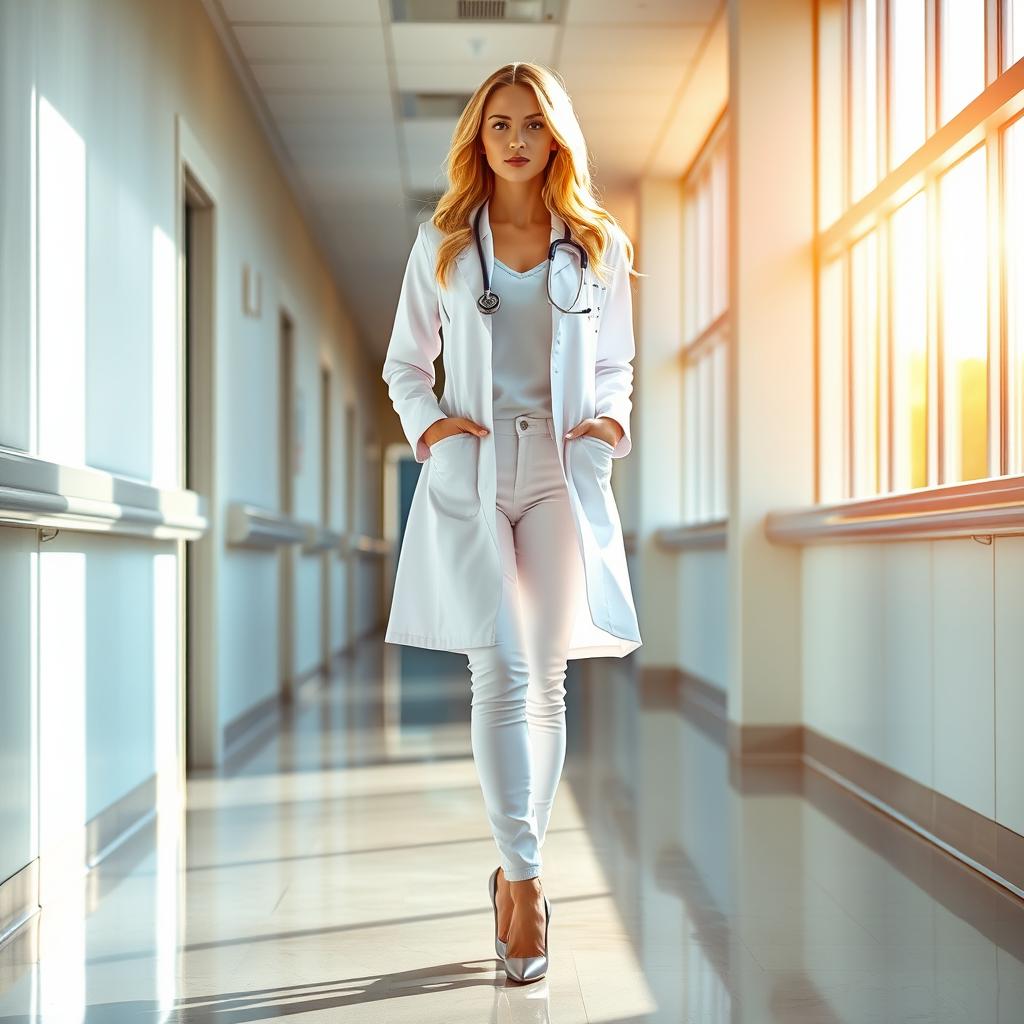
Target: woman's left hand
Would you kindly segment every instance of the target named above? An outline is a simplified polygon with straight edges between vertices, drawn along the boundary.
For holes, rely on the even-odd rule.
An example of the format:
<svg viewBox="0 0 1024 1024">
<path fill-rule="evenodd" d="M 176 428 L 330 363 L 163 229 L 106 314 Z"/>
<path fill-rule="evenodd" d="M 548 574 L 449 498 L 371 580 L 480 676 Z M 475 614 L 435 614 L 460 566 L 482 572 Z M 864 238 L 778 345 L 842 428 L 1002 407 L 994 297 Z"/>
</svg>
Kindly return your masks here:
<svg viewBox="0 0 1024 1024">
<path fill-rule="evenodd" d="M 591 434 L 605 441 L 615 447 L 623 434 L 623 429 L 617 421 L 610 417 L 604 416 L 595 418 L 588 418 L 575 425 L 565 435 L 566 439 L 574 439 L 587 434 Z"/>
</svg>

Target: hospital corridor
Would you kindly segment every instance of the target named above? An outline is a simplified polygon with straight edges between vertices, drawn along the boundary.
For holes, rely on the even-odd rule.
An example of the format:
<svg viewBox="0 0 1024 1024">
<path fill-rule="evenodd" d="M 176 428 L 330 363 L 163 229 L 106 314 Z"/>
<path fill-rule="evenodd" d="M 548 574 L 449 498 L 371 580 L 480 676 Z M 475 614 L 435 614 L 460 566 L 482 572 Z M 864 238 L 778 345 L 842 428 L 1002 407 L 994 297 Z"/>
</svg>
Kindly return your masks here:
<svg viewBox="0 0 1024 1024">
<path fill-rule="evenodd" d="M 275 1021 L 357 1024 L 1024 1024 L 1024 0 L 0 0 L 0 1024 L 234 1024 Z"/>
</svg>

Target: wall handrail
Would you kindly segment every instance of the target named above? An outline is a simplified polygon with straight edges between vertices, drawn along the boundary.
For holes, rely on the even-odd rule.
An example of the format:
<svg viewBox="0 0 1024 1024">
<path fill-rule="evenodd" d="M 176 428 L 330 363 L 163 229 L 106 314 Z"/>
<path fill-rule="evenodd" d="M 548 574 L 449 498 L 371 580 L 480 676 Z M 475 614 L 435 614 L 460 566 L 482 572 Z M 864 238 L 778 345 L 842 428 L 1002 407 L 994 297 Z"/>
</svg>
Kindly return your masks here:
<svg viewBox="0 0 1024 1024">
<path fill-rule="evenodd" d="M 287 545 L 304 543 L 307 537 L 308 523 L 284 515 L 274 510 L 264 508 L 245 502 L 233 502 L 228 507 L 226 541 L 229 546 L 271 550 Z"/>
<path fill-rule="evenodd" d="M 7 450 L 0 450 L 0 523 L 31 528 L 47 527 L 79 532 L 95 532 L 167 540 L 194 540 L 203 536 L 209 525 L 204 497 L 190 490 L 165 488 L 91 467 L 70 466 Z"/>
</svg>

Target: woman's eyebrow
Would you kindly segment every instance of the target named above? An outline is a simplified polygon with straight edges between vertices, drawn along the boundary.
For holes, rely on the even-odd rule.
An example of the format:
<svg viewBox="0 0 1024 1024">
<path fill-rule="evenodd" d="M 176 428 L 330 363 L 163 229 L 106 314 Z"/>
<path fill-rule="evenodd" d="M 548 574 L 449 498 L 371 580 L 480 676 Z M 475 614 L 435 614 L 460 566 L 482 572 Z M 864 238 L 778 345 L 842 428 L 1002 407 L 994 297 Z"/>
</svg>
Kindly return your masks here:
<svg viewBox="0 0 1024 1024">
<path fill-rule="evenodd" d="M 506 114 L 491 114 L 488 119 L 495 118 L 503 118 L 511 120 L 511 116 Z M 525 115 L 527 118 L 538 117 L 542 117 L 544 113 L 540 112 L 536 112 L 531 114 Z"/>
</svg>

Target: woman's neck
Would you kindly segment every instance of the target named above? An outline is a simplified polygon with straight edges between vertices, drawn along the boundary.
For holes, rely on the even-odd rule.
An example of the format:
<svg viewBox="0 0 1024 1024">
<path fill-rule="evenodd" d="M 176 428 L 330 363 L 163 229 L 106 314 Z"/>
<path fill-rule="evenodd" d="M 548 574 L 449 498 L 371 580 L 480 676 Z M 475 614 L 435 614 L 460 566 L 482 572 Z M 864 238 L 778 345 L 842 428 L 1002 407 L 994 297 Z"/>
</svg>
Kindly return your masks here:
<svg viewBox="0 0 1024 1024">
<path fill-rule="evenodd" d="M 510 182 L 501 178 L 495 178 L 495 188 L 488 205 L 488 219 L 490 224 L 498 223 L 507 224 L 518 229 L 525 229 L 532 225 L 550 223 L 550 216 L 542 197 L 542 180 L 538 177 L 526 182 Z"/>
</svg>

